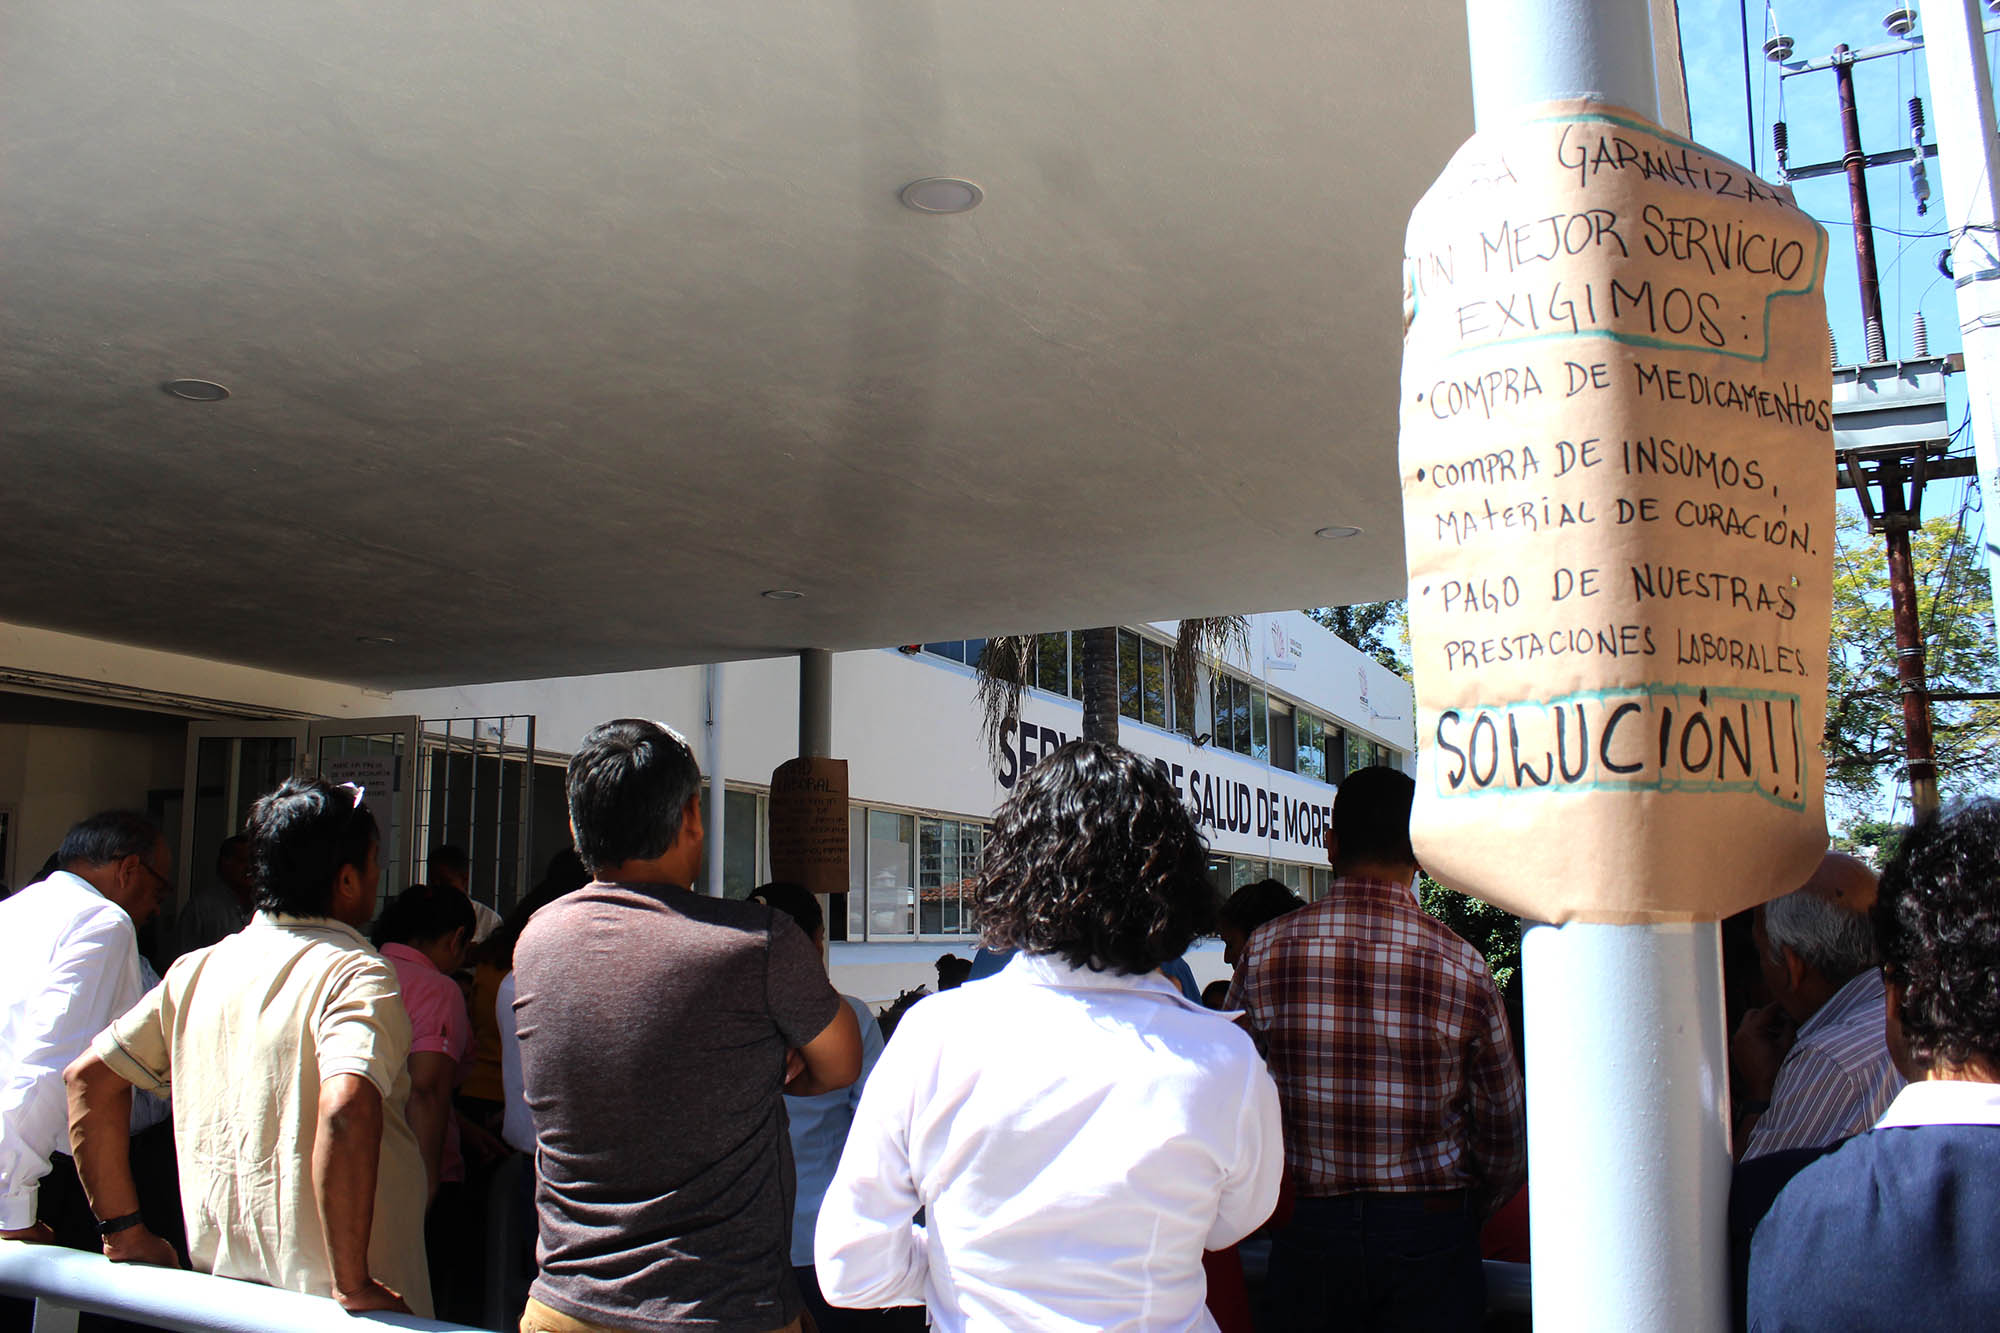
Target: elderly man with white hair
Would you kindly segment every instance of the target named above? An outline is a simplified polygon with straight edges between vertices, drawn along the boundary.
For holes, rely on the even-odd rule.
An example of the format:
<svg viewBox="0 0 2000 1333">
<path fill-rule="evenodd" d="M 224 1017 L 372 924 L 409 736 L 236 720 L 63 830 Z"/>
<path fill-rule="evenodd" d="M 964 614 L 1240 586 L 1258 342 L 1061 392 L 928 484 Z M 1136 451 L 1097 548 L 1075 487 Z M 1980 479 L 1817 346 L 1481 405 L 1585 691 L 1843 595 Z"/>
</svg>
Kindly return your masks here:
<svg viewBox="0 0 2000 1333">
<path fill-rule="evenodd" d="M 1830 852 L 1804 886 L 1757 909 L 1754 928 L 1762 969 L 1775 1002 L 1748 1015 L 1731 1041 L 1742 1117 L 1737 1128 L 1738 1150 L 1744 1161 L 1787 1149 L 1821 1148 L 1872 1127 L 1903 1086 L 1887 1045 L 1884 983 L 1868 912 L 1876 896 L 1876 875 L 1862 860 Z"/>
</svg>

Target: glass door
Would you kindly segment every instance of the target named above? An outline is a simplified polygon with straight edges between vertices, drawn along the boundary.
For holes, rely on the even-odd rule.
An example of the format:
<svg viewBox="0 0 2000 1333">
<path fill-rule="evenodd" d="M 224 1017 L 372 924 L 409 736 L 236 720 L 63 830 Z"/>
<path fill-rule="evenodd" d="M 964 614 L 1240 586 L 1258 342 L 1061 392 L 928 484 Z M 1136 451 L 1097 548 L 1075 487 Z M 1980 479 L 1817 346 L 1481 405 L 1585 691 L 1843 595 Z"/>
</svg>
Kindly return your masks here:
<svg viewBox="0 0 2000 1333">
<path fill-rule="evenodd" d="M 352 783 L 364 789 L 365 798 L 381 829 L 379 908 L 415 881 L 415 790 L 412 768 L 418 749 L 419 719 L 414 715 L 354 719 L 324 720 L 310 724 L 307 747 L 309 771 L 332 783 Z"/>
<path fill-rule="evenodd" d="M 308 736 L 307 722 L 195 722 L 188 726 L 174 910 L 212 876 L 221 842 L 244 828 L 252 804 L 288 778 L 304 771 Z"/>
</svg>

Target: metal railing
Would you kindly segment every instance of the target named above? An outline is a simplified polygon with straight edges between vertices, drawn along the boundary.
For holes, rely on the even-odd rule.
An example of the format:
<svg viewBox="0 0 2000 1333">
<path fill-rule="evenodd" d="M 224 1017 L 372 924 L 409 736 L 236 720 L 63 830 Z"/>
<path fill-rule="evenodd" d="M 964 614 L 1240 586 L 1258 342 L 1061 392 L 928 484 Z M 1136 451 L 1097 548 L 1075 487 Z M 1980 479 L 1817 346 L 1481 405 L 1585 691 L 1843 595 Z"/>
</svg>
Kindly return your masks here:
<svg viewBox="0 0 2000 1333">
<path fill-rule="evenodd" d="M 185 1271 L 109 1263 L 105 1258 L 59 1247 L 0 1241 L 0 1294 L 35 1300 L 34 1333 L 75 1333 L 78 1312 L 103 1314 L 181 1333 L 356 1333 L 357 1318 L 388 1327 L 434 1333 L 472 1333 L 468 1326 L 411 1316 L 388 1314 L 350 1315 L 329 1299 Z M 1530 1310 L 1529 1265 L 1485 1261 L 1488 1311 L 1527 1314 Z"/>
<path fill-rule="evenodd" d="M 101 1256 L 55 1246 L 0 1241 L 0 1294 L 35 1301 L 34 1333 L 75 1333 L 79 1312 L 98 1314 L 183 1333 L 358 1333 L 357 1320 L 384 1327 L 440 1333 L 472 1333 L 468 1326 L 399 1314 L 351 1315 L 330 1299 L 205 1274 L 138 1265 L 112 1264 Z"/>
</svg>

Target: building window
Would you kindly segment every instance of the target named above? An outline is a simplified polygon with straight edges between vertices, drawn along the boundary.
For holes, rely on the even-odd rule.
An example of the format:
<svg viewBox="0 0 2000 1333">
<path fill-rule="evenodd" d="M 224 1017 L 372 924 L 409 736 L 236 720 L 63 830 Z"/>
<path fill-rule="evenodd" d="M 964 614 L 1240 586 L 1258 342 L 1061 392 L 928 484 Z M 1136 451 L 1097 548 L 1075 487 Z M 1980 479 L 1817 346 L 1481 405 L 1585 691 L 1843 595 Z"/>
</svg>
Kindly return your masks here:
<svg viewBox="0 0 2000 1333">
<path fill-rule="evenodd" d="M 869 939 L 913 935 L 915 928 L 915 890 L 914 883 L 915 817 L 890 811 L 869 810 L 867 820 L 867 934 Z"/>
<path fill-rule="evenodd" d="M 1170 686 L 1165 646 L 1150 639 L 1141 641 L 1142 722 L 1165 729 L 1169 722 L 1170 708 L 1169 704 Z"/>
<path fill-rule="evenodd" d="M 1269 759 L 1269 701 L 1265 690 L 1235 676 L 1219 672 L 1214 675 L 1211 694 L 1213 723 L 1212 742 L 1216 747 L 1261 760 Z"/>
<path fill-rule="evenodd" d="M 922 646 L 924 651 L 962 663 L 966 661 L 964 640 L 954 640 L 926 643 Z"/>
<path fill-rule="evenodd" d="M 959 935 L 973 932 L 973 884 L 983 852 L 984 828 L 980 824 L 920 816 L 919 821 L 919 932 L 924 935 Z"/>
<path fill-rule="evenodd" d="M 1117 633 L 1119 711 L 1121 716 L 1139 720 L 1142 716 L 1142 702 L 1140 636 L 1133 631 L 1121 629 Z"/>
<path fill-rule="evenodd" d="M 854 806 L 850 809 L 850 891 L 848 897 L 846 938 L 855 941 L 909 940 L 923 936 L 964 936 L 974 932 L 973 885 L 983 854 L 988 830 L 980 823 Z"/>
<path fill-rule="evenodd" d="M 1070 634 L 1065 632 L 1038 634 L 1036 644 L 1036 659 L 1034 684 L 1040 689 L 1059 695 L 1068 695 L 1070 686 Z"/>
<path fill-rule="evenodd" d="M 1327 777 L 1324 750 L 1324 725 L 1319 718 L 1303 709 L 1295 711 L 1296 748 L 1295 753 L 1295 771 L 1304 777 L 1325 781 Z"/>
</svg>

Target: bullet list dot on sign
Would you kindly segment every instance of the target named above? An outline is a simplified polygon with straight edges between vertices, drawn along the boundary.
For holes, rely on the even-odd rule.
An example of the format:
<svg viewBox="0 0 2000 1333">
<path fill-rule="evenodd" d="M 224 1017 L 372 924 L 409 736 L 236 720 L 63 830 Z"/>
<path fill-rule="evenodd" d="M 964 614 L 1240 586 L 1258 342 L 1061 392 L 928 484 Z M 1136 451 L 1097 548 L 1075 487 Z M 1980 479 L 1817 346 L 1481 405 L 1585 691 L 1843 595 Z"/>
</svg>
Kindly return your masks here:
<svg viewBox="0 0 2000 1333">
<path fill-rule="evenodd" d="M 1425 475 L 1425 469 L 1420 467 L 1416 472 L 1415 477 L 1418 482 L 1423 482 Z"/>
</svg>

